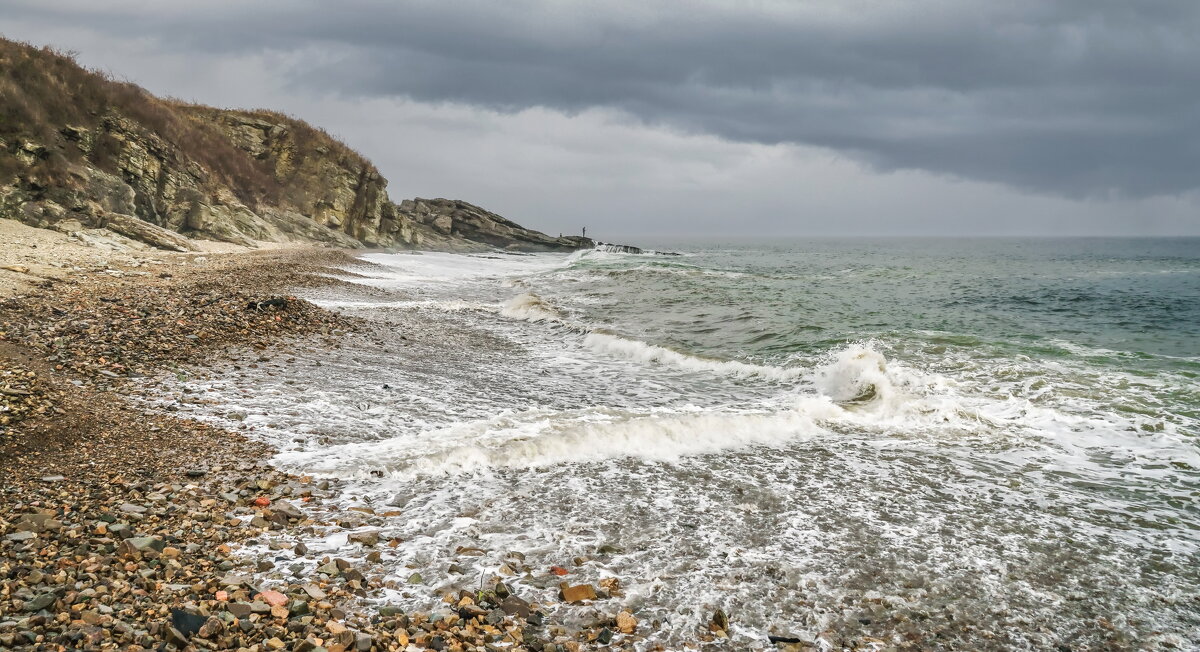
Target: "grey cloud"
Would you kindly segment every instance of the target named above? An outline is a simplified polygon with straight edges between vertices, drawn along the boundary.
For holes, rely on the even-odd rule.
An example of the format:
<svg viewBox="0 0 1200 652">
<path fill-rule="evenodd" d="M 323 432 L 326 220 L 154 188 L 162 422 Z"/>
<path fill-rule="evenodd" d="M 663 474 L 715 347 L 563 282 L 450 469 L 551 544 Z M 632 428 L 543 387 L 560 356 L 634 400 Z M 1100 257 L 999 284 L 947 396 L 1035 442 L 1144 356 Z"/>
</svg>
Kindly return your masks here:
<svg viewBox="0 0 1200 652">
<path fill-rule="evenodd" d="M 571 112 L 598 106 L 621 110 L 650 124 L 748 142 L 813 144 L 846 152 L 881 169 L 919 169 L 1062 196 L 1146 196 L 1183 193 L 1200 187 L 1200 4 L 1193 1 L 1042 0 L 885 3 L 840 6 L 844 3 L 759 3 L 753 12 L 733 3 L 615 3 L 373 2 L 355 0 L 336 3 L 257 2 L 220 4 L 119 2 L 100 9 L 80 2 L 69 11 L 95 28 L 122 35 L 161 38 L 162 47 L 195 52 L 279 51 L 305 54 L 287 73 L 293 87 L 357 97 L 401 96 L 427 102 L 457 102 L 510 112 L 538 105 Z M 50 19 L 63 10 L 31 1 L 13 12 Z"/>
</svg>

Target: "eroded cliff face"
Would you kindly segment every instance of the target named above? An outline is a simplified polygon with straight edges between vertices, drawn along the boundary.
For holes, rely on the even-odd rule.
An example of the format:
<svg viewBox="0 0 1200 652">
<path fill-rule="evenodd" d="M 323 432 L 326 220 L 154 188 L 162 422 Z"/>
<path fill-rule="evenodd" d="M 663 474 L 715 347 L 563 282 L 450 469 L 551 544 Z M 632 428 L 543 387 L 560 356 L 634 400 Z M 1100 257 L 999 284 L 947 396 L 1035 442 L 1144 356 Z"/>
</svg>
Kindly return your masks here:
<svg viewBox="0 0 1200 652">
<path fill-rule="evenodd" d="M 580 239 L 552 238 L 470 204 L 453 200 L 409 200 L 397 205 L 388 199 L 387 181 L 369 161 L 324 132 L 289 116 L 267 111 L 234 111 L 162 100 L 141 89 L 80 68 L 66 55 L 0 39 L 0 215 L 36 226 L 76 233 L 100 241 L 138 240 L 162 248 L 188 250 L 197 238 L 254 246 L 258 242 L 304 242 L 353 247 L 473 249 L 492 247 L 531 251 L 585 247 Z"/>
<path fill-rule="evenodd" d="M 385 180 L 361 158 L 330 153 L 330 147 L 317 144 L 301 148 L 290 135 L 289 125 L 266 122 L 243 114 L 207 110 L 192 119 L 217 118 L 212 125 L 228 133 L 235 144 L 272 165 L 280 181 L 275 196 L 249 205 L 207 168 L 184 154 L 176 145 L 127 118 L 116 114 L 105 117 L 95 128 L 67 127 L 61 131 L 62 143 L 20 143 L 15 153 L 32 162 L 53 147 L 78 149 L 83 157 L 67 166 L 65 176 L 47 183 L 32 175 L 20 175 L 0 191 L 0 215 L 17 218 L 35 226 L 66 230 L 107 228 L 154 245 L 178 249 L 189 248 L 186 238 L 203 238 L 252 246 L 257 242 L 314 242 L 346 247 L 419 247 L 420 237 L 387 199 Z M 111 224 L 129 222 L 128 217 L 148 223 L 141 234 L 112 228 Z M 103 143 L 107 151 L 97 152 L 98 143 Z"/>
<path fill-rule="evenodd" d="M 269 217 L 278 218 L 277 211 L 282 210 L 307 218 L 319 225 L 347 236 L 367 246 L 396 247 L 416 247 L 422 244 L 421 233 L 406 216 L 398 214 L 387 193 L 387 182 L 372 164 L 336 140 L 302 122 L 277 114 L 266 112 L 251 113 L 210 109 L 206 107 L 190 107 L 189 112 L 198 119 L 209 121 L 223 131 L 236 146 L 257 160 L 267 163 L 283 191 Z"/>
</svg>

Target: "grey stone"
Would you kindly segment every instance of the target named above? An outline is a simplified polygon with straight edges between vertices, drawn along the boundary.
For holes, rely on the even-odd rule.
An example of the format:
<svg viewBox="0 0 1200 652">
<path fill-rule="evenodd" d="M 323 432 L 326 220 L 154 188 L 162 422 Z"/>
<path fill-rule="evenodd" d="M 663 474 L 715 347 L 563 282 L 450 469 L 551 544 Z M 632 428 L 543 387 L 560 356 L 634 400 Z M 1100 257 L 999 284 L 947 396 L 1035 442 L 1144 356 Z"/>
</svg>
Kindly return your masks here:
<svg viewBox="0 0 1200 652">
<path fill-rule="evenodd" d="M 57 596 L 53 593 L 48 592 L 39 595 L 26 603 L 24 608 L 28 612 L 36 612 L 51 606 L 57 601 Z"/>
</svg>

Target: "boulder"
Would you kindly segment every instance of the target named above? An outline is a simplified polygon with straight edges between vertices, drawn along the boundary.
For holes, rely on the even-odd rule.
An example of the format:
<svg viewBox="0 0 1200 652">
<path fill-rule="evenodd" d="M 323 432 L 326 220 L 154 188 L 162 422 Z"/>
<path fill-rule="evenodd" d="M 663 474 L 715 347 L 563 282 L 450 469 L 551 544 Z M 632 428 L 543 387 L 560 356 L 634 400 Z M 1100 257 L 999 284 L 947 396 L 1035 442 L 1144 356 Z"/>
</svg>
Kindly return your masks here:
<svg viewBox="0 0 1200 652">
<path fill-rule="evenodd" d="M 181 235 L 150 223 L 133 216 L 119 213 L 105 213 L 101 222 L 103 227 L 132 239 L 141 241 L 158 248 L 163 249 L 183 252 L 196 250 L 195 245 L 185 237 Z"/>
</svg>

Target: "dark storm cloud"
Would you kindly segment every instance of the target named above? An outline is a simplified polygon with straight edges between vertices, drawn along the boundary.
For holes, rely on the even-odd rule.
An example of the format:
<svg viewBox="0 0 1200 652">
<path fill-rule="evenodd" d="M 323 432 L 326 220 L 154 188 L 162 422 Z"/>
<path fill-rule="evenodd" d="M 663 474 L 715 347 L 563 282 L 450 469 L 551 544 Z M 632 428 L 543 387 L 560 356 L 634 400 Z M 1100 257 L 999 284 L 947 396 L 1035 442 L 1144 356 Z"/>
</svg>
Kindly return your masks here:
<svg viewBox="0 0 1200 652">
<path fill-rule="evenodd" d="M 74 19 L 114 34 L 160 38 L 165 47 L 202 54 L 256 51 L 294 52 L 300 55 L 287 74 L 297 88 L 359 96 L 401 96 L 427 102 L 456 102 L 506 111 L 542 106 L 569 112 L 596 107 L 616 108 L 653 124 L 749 142 L 814 144 L 844 151 L 881 169 L 913 168 L 1067 196 L 1143 196 L 1181 193 L 1200 186 L 1200 4 L 1192 0 L 947 1 L 885 2 L 622 3 L 352 2 L 123 3 L 69 7 Z M 11 11 L 14 16 L 61 18 L 62 4 L 37 1 Z"/>
</svg>

